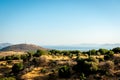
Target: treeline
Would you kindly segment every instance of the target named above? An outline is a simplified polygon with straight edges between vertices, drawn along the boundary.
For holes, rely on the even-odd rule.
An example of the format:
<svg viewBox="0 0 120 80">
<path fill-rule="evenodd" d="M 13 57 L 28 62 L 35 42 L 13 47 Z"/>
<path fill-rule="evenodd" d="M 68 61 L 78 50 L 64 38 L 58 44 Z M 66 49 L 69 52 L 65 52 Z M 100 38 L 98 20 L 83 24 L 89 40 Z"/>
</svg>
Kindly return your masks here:
<svg viewBox="0 0 120 80">
<path fill-rule="evenodd" d="M 19 55 L 4 56 L 0 56 L 0 61 L 7 60 L 18 60 L 23 59 L 21 60 L 26 59 L 27 59 L 31 57 L 38 57 L 42 55 L 54 55 L 59 56 L 59 55 L 72 57 L 73 55 L 78 56 L 81 54 L 88 55 L 88 56 L 93 55 L 105 55 L 106 59 L 109 58 L 115 53 L 117 54 L 120 53 L 120 47 L 115 47 L 117 48 L 114 48 L 110 50 L 102 48 L 98 50 L 93 49 L 88 51 L 73 50 L 62 50 L 64 51 L 56 50 L 47 50 L 49 51 L 41 50 L 37 50 L 36 52 L 32 52 L 31 50 L 31 52 L 27 52 L 27 54 Z"/>
<path fill-rule="evenodd" d="M 82 54 L 95 55 L 104 55 L 110 52 L 119 53 L 120 53 L 120 47 L 115 47 L 117 48 L 114 48 L 110 50 L 102 48 L 101 48 L 98 50 L 93 49 L 88 51 L 72 50 L 62 50 L 64 51 L 56 50 L 50 50 L 49 53 L 53 55 L 64 55 L 77 54 L 75 55 Z"/>
</svg>

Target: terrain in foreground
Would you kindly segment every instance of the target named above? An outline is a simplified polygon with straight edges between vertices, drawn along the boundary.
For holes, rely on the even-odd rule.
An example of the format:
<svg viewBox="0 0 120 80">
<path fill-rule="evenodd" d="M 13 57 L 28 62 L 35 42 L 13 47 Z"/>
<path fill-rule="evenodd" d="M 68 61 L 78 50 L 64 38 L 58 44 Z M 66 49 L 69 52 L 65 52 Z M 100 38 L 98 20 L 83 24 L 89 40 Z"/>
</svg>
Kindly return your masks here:
<svg viewBox="0 0 120 80">
<path fill-rule="evenodd" d="M 120 48 L 118 47 L 116 48 L 114 48 L 111 50 L 104 49 L 94 50 L 95 49 L 91 50 L 82 52 L 77 50 L 66 50 L 62 51 L 56 50 L 45 50 L 27 51 L 23 52 L 13 51 L 6 51 L 0 52 L 0 80 L 119 80 L 120 78 Z"/>
</svg>

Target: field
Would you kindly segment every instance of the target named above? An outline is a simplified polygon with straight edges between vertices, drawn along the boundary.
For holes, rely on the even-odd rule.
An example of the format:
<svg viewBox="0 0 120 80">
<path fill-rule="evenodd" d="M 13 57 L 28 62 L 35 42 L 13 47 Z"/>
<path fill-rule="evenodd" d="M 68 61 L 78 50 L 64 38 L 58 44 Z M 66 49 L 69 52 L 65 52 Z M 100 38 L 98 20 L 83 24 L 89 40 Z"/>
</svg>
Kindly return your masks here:
<svg viewBox="0 0 120 80">
<path fill-rule="evenodd" d="M 96 52 L 97 54 L 89 54 L 87 51 L 86 54 L 83 52 L 77 52 L 73 51 L 68 53 L 68 51 L 62 51 L 53 50 L 55 51 L 50 51 L 46 53 L 46 51 L 37 51 L 34 53 L 16 52 L 11 51 L 7 52 L 2 52 L 0 53 L 0 57 L 6 57 L 0 59 L 0 80 L 4 80 L 5 77 L 8 80 L 10 79 L 8 78 L 13 78 L 13 80 L 52 80 L 119 80 L 120 78 L 120 54 L 118 53 L 110 54 L 114 52 L 109 52 L 109 56 L 106 57 L 106 54 L 108 55 L 108 53 L 105 54 L 98 54 L 98 52 Z M 15 71 L 13 67 L 16 64 L 20 64 L 18 63 L 22 63 L 23 66 L 22 69 Z M 40 54 L 38 56 L 38 53 L 42 53 Z M 8 58 L 11 57 L 13 58 Z M 43 54 L 44 53 L 46 54 Z M 77 53 L 79 54 L 76 54 Z"/>
</svg>

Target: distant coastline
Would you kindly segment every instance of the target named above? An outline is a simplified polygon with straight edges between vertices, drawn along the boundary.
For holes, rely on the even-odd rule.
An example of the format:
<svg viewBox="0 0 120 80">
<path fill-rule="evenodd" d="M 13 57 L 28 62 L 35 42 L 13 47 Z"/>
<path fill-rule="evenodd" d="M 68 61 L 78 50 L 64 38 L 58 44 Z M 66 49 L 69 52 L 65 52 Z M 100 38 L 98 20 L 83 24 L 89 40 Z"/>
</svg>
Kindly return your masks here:
<svg viewBox="0 0 120 80">
<path fill-rule="evenodd" d="M 120 47 L 120 45 L 116 44 L 118 45 L 113 44 L 110 44 L 106 45 L 88 45 L 74 46 L 58 46 L 60 45 L 56 46 L 44 46 L 42 47 L 50 49 L 63 50 L 74 50 L 87 51 L 92 49 L 96 49 L 97 50 L 101 48 L 108 49 L 112 49 L 116 47 Z"/>
</svg>

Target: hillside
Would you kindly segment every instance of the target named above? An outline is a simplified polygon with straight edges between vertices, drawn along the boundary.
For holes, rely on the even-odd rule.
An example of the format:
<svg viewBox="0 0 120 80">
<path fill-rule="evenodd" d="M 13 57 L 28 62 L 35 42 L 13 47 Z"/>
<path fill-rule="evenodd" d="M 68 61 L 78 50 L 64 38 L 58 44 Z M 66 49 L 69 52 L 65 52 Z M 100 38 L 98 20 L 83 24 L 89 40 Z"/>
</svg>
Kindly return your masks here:
<svg viewBox="0 0 120 80">
<path fill-rule="evenodd" d="M 0 49 L 1 49 L 8 46 L 13 45 L 10 43 L 0 43 Z"/>
<path fill-rule="evenodd" d="M 8 46 L 7 47 L 0 49 L 0 51 L 34 51 L 39 49 L 42 50 L 47 50 L 47 49 L 42 47 L 31 44 L 18 44 L 14 45 Z"/>
</svg>

